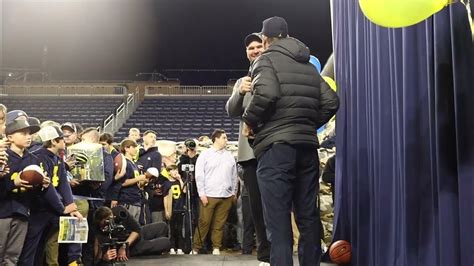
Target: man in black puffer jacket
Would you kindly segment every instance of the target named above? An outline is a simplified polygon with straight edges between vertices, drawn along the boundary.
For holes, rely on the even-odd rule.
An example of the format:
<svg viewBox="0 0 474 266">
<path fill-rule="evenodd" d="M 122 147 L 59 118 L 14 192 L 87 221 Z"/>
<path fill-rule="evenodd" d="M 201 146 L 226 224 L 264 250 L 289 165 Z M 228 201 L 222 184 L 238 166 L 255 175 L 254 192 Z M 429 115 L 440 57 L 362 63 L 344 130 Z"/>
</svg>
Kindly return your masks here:
<svg viewBox="0 0 474 266">
<path fill-rule="evenodd" d="M 320 246 L 319 215 L 316 204 L 319 172 L 319 160 L 317 156 L 318 141 L 316 129 L 325 124 L 336 112 L 339 106 L 338 98 L 309 62 L 310 51 L 304 44 L 296 39 L 288 37 L 287 21 L 280 17 L 273 17 L 264 21 L 262 32 L 265 52 L 252 64 L 252 74 L 253 96 L 242 118 L 247 126 L 243 128 L 247 135 L 254 135 L 253 148 L 258 161 L 257 176 L 265 212 L 265 219 L 272 246 L 270 260 L 272 265 L 293 265 L 292 252 L 292 234 L 290 212 L 294 207 L 296 220 L 300 231 L 299 252 L 299 265 L 319 265 L 321 250 Z"/>
</svg>

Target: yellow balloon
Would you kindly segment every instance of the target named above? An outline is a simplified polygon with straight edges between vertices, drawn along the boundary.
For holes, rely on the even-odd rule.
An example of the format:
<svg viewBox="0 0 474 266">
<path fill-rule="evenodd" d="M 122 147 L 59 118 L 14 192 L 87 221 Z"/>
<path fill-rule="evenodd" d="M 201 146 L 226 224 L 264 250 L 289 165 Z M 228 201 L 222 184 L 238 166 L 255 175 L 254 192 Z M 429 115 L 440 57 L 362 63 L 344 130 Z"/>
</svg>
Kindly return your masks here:
<svg viewBox="0 0 474 266">
<path fill-rule="evenodd" d="M 337 91 L 337 87 L 335 82 L 332 78 L 327 76 L 324 76 L 322 77 L 333 91 Z"/>
<path fill-rule="evenodd" d="M 452 0 L 359 0 L 359 4 L 362 11 L 369 20 L 378 25 L 391 28 L 406 27 L 416 24 L 426 19 L 444 8 Z"/>
</svg>

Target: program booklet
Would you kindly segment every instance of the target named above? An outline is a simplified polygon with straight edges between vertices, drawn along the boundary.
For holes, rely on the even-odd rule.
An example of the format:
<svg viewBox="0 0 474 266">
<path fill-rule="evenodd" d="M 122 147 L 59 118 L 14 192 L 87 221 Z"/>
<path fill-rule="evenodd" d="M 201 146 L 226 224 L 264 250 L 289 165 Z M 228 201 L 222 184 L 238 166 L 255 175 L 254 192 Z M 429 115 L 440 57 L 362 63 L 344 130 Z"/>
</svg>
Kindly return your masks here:
<svg viewBox="0 0 474 266">
<path fill-rule="evenodd" d="M 88 237 L 88 230 L 89 230 L 88 226 L 87 219 L 84 218 L 83 220 L 79 222 L 78 218 L 74 217 L 61 216 L 60 219 L 59 224 L 58 243 L 87 243 Z"/>
</svg>

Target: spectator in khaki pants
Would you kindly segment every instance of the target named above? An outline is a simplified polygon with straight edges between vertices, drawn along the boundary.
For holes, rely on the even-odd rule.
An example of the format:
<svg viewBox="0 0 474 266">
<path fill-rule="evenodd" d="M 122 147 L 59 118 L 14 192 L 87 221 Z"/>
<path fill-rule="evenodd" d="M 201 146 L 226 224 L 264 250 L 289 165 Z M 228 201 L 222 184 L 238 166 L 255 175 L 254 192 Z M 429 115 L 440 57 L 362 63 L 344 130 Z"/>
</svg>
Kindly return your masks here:
<svg viewBox="0 0 474 266">
<path fill-rule="evenodd" d="M 201 153 L 196 163 L 195 172 L 195 177 L 199 196 L 201 201 L 198 227 L 194 234 L 193 253 L 202 248 L 203 242 L 206 238 L 207 234 L 211 229 L 211 238 L 213 246 L 213 255 L 219 255 L 222 242 L 224 227 L 231 207 L 236 199 L 237 189 L 237 169 L 235 160 L 231 153 L 225 150 L 227 142 L 227 137 L 224 130 L 216 129 L 211 136 L 214 145 L 209 149 Z"/>
</svg>

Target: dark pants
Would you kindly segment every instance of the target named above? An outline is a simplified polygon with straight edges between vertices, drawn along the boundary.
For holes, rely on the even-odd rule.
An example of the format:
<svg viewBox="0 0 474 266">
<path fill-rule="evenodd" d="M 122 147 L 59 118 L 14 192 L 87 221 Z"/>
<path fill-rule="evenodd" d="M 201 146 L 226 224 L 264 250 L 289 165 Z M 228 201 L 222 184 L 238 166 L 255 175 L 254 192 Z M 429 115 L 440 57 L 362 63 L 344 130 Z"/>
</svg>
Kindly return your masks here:
<svg viewBox="0 0 474 266">
<path fill-rule="evenodd" d="M 169 251 L 170 247 L 170 242 L 168 238 L 168 228 L 167 224 L 163 222 L 153 223 L 142 226 L 140 233 L 140 238 L 137 243 L 133 245 L 130 251 L 132 256 L 149 255 L 159 255 L 165 251 Z"/>
<path fill-rule="evenodd" d="M 267 238 L 266 232 L 266 228 L 264 218 L 262 204 L 262 200 L 258 182 L 257 181 L 257 161 L 254 159 L 249 161 L 241 162 L 240 163 L 243 168 L 243 175 L 244 183 L 249 195 L 250 202 L 253 221 L 255 227 L 255 231 L 257 240 L 257 257 L 259 261 L 270 262 L 270 251 L 271 247 L 270 243 Z"/>
<path fill-rule="evenodd" d="M 45 230 L 47 233 L 50 227 L 57 227 L 59 223 L 59 216 L 52 213 L 48 211 L 38 212 L 31 213 L 29 218 L 31 222 L 29 222 L 26 236 L 25 240 L 18 264 L 21 265 L 35 265 L 35 255 L 38 261 L 40 259 L 45 247 Z"/>
<path fill-rule="evenodd" d="M 313 265 L 319 265 L 321 253 L 320 234 L 320 219 L 316 204 L 319 185 L 318 181 L 319 161 L 316 148 L 284 144 L 275 144 L 259 158 L 257 174 L 264 207 L 264 213 L 270 242 L 272 243 L 270 260 L 271 266 L 288 265 L 293 265 L 292 236 L 291 218 L 290 211 L 294 208 L 296 222 L 300 232 L 298 248 L 299 262 L 301 266 Z"/>
<path fill-rule="evenodd" d="M 251 206 L 249 197 L 248 195 L 244 196 L 243 194 L 241 198 L 242 202 L 242 206 L 243 226 L 243 232 L 242 249 L 242 253 L 247 254 L 248 254 L 252 253 L 254 245 L 255 239 L 254 235 L 255 231 L 255 227 L 253 221 L 251 211 Z"/>
<path fill-rule="evenodd" d="M 171 218 L 170 225 L 170 236 L 171 248 L 178 249 L 184 249 L 184 235 L 183 237 L 184 221 L 185 213 L 183 212 L 175 212 L 177 213 L 173 213 Z"/>
</svg>

